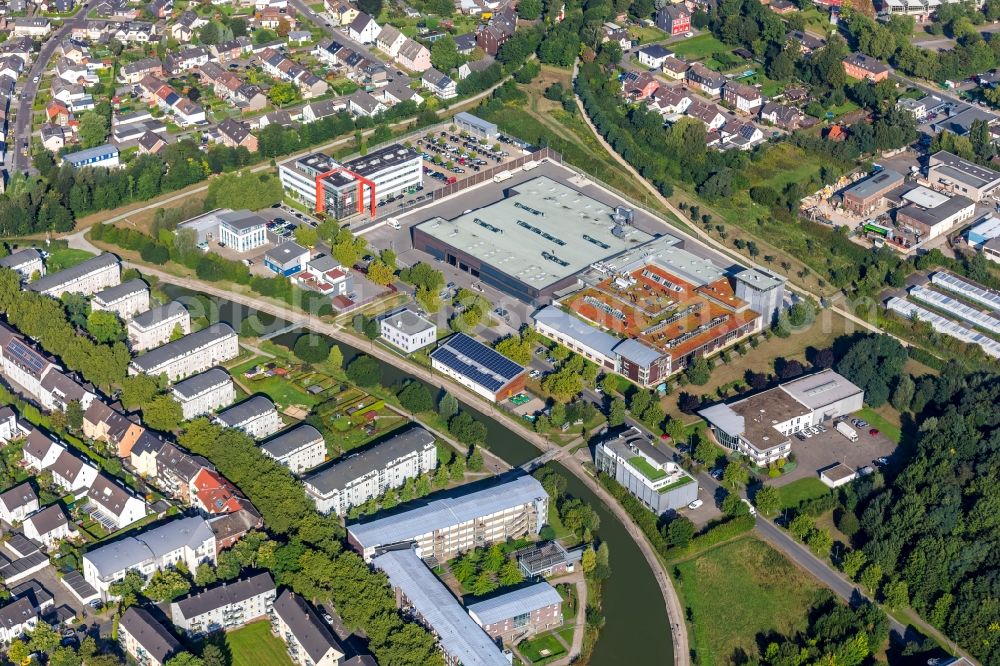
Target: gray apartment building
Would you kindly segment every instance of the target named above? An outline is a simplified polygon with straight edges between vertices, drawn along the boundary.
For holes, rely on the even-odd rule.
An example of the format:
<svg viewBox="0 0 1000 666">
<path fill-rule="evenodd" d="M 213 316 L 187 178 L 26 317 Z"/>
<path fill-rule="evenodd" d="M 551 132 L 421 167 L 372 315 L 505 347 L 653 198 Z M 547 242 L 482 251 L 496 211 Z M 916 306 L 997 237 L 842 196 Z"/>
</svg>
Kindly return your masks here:
<svg viewBox="0 0 1000 666">
<path fill-rule="evenodd" d="M 228 324 L 220 322 L 151 350 L 133 359 L 129 366 L 129 375 L 145 374 L 155 377 L 165 373 L 170 381 L 176 381 L 205 370 L 236 357 L 239 353 L 238 335 Z"/>
<path fill-rule="evenodd" d="M 289 468 L 293 474 L 298 474 L 319 465 L 326 459 L 327 449 L 325 441 L 321 433 L 314 426 L 307 424 L 300 424 L 284 431 L 264 442 L 260 446 L 263 453 Z"/>
<path fill-rule="evenodd" d="M 274 582 L 268 573 L 263 573 L 220 585 L 170 603 L 170 613 L 174 625 L 197 637 L 220 630 L 226 631 L 240 627 L 252 621 L 266 617 L 272 609 L 276 594 Z"/>
<path fill-rule="evenodd" d="M 134 316 L 127 324 L 127 330 L 130 346 L 133 352 L 138 352 L 153 348 L 170 341 L 175 330 L 179 330 L 182 335 L 188 335 L 191 331 L 191 318 L 186 308 L 179 301 L 173 301 L 167 304 L 150 309 Z"/>
<path fill-rule="evenodd" d="M 220 368 L 214 368 L 190 377 L 174 385 L 171 389 L 171 395 L 181 406 L 184 420 L 188 420 L 230 405 L 236 399 L 235 385 L 228 372 Z"/>
<path fill-rule="evenodd" d="M 273 403 L 269 398 L 257 395 L 220 412 L 213 420 L 220 426 L 241 430 L 255 439 L 262 439 L 275 433 L 282 427 L 283 423 Z"/>
<path fill-rule="evenodd" d="M 118 626 L 118 642 L 123 652 L 132 657 L 138 666 L 162 666 L 172 657 L 183 649 L 180 643 L 167 628 L 144 607 L 130 606 L 121 617 Z"/>
<path fill-rule="evenodd" d="M 120 264 L 118 259 L 115 255 L 108 253 L 103 254 L 61 271 L 44 276 L 27 286 L 30 290 L 57 298 L 61 297 L 65 293 L 80 293 L 88 296 L 120 283 Z"/>
</svg>

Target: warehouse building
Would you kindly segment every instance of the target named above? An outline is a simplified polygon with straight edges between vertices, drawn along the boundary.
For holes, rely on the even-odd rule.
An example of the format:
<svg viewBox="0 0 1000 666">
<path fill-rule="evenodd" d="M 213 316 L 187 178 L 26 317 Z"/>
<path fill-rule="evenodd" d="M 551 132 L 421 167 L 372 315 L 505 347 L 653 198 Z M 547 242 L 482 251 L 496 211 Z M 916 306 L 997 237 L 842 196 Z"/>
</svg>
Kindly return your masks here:
<svg viewBox="0 0 1000 666">
<path fill-rule="evenodd" d="M 129 366 L 129 375 L 145 374 L 155 377 L 165 373 L 169 381 L 175 381 L 203 371 L 236 357 L 239 353 L 238 335 L 228 324 L 220 322 L 153 349 L 133 359 Z"/>
<path fill-rule="evenodd" d="M 979 165 L 946 151 L 940 151 L 929 156 L 927 180 L 934 189 L 959 194 L 972 200 L 978 202 L 992 194 L 1000 184 L 1000 172 Z"/>
<path fill-rule="evenodd" d="M 341 163 L 322 153 L 315 153 L 279 164 L 279 176 L 286 193 L 319 212 L 328 212 L 339 220 L 363 212 L 367 209 L 372 217 L 376 215 L 377 203 L 421 184 L 423 175 L 421 155 L 414 150 L 398 144 L 392 144 L 360 157 Z M 317 192 L 322 192 L 318 201 Z"/>
<path fill-rule="evenodd" d="M 774 388 L 728 404 L 722 403 L 700 410 L 699 414 L 708 422 L 719 443 L 750 458 L 755 465 L 764 466 L 781 458 L 786 458 L 791 451 L 791 436 L 804 429 L 860 410 L 863 406 L 864 391 L 833 370 L 825 370 L 786 383 Z"/>
<path fill-rule="evenodd" d="M 886 195 L 894 189 L 904 183 L 904 176 L 896 171 L 889 169 L 883 169 L 870 176 L 859 181 L 844 190 L 841 196 L 844 208 L 857 216 L 867 216 L 882 206 Z"/>
<path fill-rule="evenodd" d="M 432 368 L 451 378 L 481 396 L 494 402 L 501 401 L 523 391 L 527 370 L 488 346 L 475 340 L 464 333 L 458 333 L 442 341 L 430 355 Z"/>
<path fill-rule="evenodd" d="M 975 202 L 959 194 L 951 196 L 921 186 L 905 192 L 901 197 L 905 205 L 896 210 L 896 224 L 904 230 L 913 233 L 922 243 L 947 233 L 959 225 L 973 217 L 975 213 Z"/>
<path fill-rule="evenodd" d="M 657 515 L 682 508 L 698 498 L 698 485 L 693 477 L 672 461 L 671 455 L 657 446 L 634 426 L 602 441 L 595 447 L 595 467 L 611 476 Z"/>
<path fill-rule="evenodd" d="M 120 283 L 120 264 L 118 258 L 114 255 L 107 252 L 98 256 L 56 273 L 47 275 L 29 284 L 27 289 L 59 299 L 64 293 L 78 293 L 88 296 Z"/>
<path fill-rule="evenodd" d="M 500 133 L 497 125 L 467 112 L 459 112 L 453 117 L 453 121 L 460 131 L 466 132 L 474 136 L 492 141 L 496 139 Z"/>
<path fill-rule="evenodd" d="M 413 246 L 491 286 L 524 302 L 540 305 L 549 301 L 554 294 L 576 284 L 578 275 L 593 264 L 617 255 L 634 246 L 650 240 L 651 236 L 630 225 L 632 210 L 610 207 L 546 176 L 540 176 L 505 190 L 505 198 L 449 220 L 437 216 L 412 228 Z"/>
<path fill-rule="evenodd" d="M 526 475 L 507 481 L 493 482 L 472 492 L 466 487 L 442 493 L 411 510 L 362 523 L 348 525 L 348 540 L 369 562 L 380 546 L 410 541 L 416 542 L 420 557 L 444 562 L 472 548 L 483 547 L 532 534 L 537 535 L 547 520 L 549 499 L 544 489 L 536 479 Z"/>
<path fill-rule="evenodd" d="M 318 512 L 345 515 L 349 510 L 385 493 L 388 489 L 402 487 L 407 480 L 434 470 L 437 464 L 437 453 L 434 436 L 422 427 L 413 427 L 406 431 L 333 462 L 330 466 L 304 477 L 303 481 L 307 495 L 315 502 Z"/>
</svg>

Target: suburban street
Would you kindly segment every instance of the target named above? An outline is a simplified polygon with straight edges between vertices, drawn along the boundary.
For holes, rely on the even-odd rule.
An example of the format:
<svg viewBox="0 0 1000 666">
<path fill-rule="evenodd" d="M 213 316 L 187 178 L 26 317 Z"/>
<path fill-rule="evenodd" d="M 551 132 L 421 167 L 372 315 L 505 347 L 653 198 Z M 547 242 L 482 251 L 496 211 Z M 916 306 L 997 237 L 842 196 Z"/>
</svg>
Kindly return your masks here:
<svg viewBox="0 0 1000 666">
<path fill-rule="evenodd" d="M 14 141 L 7 144 L 8 155 L 10 155 L 9 171 L 13 173 L 27 171 L 31 166 L 30 156 L 21 155 L 26 141 L 30 153 L 32 107 L 40 86 L 42 77 L 57 47 L 64 37 L 75 27 L 83 25 L 92 6 L 97 4 L 98 0 L 86 0 L 72 18 L 66 20 L 60 28 L 46 38 L 29 71 L 18 99 L 14 129 Z"/>
</svg>

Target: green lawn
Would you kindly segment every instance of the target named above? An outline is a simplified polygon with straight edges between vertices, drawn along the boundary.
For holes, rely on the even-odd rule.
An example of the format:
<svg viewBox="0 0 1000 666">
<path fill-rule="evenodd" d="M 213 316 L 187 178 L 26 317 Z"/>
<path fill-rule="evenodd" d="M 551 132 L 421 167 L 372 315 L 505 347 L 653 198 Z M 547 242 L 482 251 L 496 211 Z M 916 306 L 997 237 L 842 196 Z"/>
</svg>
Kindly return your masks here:
<svg viewBox="0 0 1000 666">
<path fill-rule="evenodd" d="M 85 250 L 66 248 L 55 248 L 50 251 L 49 258 L 45 261 L 47 273 L 52 273 L 72 267 L 94 256 L 93 254 Z"/>
<path fill-rule="evenodd" d="M 533 664 L 537 666 L 551 662 L 565 654 L 566 650 L 555 636 L 550 633 L 522 642 L 517 646 L 520 653 Z"/>
<path fill-rule="evenodd" d="M 901 439 L 901 432 L 900 427 L 869 407 L 865 407 L 857 413 L 858 417 L 868 422 L 871 428 L 877 428 L 881 433 L 894 442 L 898 444 Z"/>
<path fill-rule="evenodd" d="M 242 380 L 250 391 L 264 393 L 283 409 L 291 405 L 303 405 L 308 408 L 315 404 L 315 397 L 307 393 L 296 384 L 285 377 L 274 376 L 257 379 L 246 379 Z"/>
<path fill-rule="evenodd" d="M 818 498 L 830 492 L 830 489 L 817 478 L 813 477 L 807 477 L 793 482 L 778 488 L 781 509 L 796 507 L 801 501 Z"/>
<path fill-rule="evenodd" d="M 808 609 L 812 603 L 819 588 L 812 578 L 795 567 L 779 553 L 763 542 L 753 538 L 745 538 L 710 550 L 677 566 L 679 578 L 678 592 L 689 616 L 689 639 L 699 665 L 710 666 L 737 663 L 738 655 L 757 656 L 757 637 L 773 631 L 788 635 L 805 628 Z"/>
<path fill-rule="evenodd" d="M 649 26 L 642 25 L 638 26 L 633 26 L 629 28 L 629 32 L 630 36 L 633 40 L 637 40 L 640 44 L 645 44 L 663 40 L 669 37 L 665 32 L 654 26 Z"/>
<path fill-rule="evenodd" d="M 266 621 L 260 621 L 226 634 L 226 643 L 232 655 L 231 666 L 291 666 L 292 662 L 287 653 L 285 644 L 271 633 L 270 623 Z"/>
<path fill-rule="evenodd" d="M 834 117 L 838 118 L 851 112 L 858 110 L 860 107 L 852 101 L 848 100 L 842 104 L 828 109 L 829 112 L 833 113 Z"/>
<path fill-rule="evenodd" d="M 683 41 L 671 44 L 669 48 L 674 51 L 677 56 L 686 60 L 698 60 L 712 56 L 718 53 L 730 52 L 732 48 L 725 45 L 713 35 L 709 33 L 705 33 Z"/>
</svg>

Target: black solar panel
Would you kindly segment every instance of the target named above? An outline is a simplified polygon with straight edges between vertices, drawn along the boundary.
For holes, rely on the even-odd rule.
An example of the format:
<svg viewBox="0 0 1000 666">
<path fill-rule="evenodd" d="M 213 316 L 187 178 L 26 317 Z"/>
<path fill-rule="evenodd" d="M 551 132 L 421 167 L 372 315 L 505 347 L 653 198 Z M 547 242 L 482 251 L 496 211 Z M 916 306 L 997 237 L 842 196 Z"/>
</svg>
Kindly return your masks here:
<svg viewBox="0 0 1000 666">
<path fill-rule="evenodd" d="M 483 373 L 476 367 L 464 362 L 448 349 L 443 347 L 435 350 L 432 354 L 432 358 L 491 391 L 498 391 L 505 383 L 494 376 Z"/>
<path fill-rule="evenodd" d="M 445 341 L 444 346 L 449 347 L 458 353 L 509 380 L 515 377 L 522 372 L 523 368 L 492 349 L 476 341 L 464 334 L 457 334 Z"/>
<path fill-rule="evenodd" d="M 36 376 L 39 376 L 48 363 L 36 352 L 19 340 L 12 340 L 7 348 L 6 353 L 14 359 L 20 365 Z"/>
</svg>

